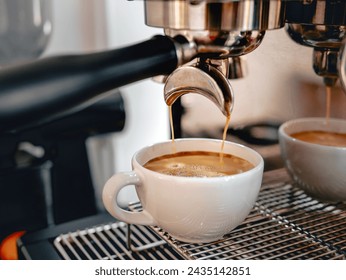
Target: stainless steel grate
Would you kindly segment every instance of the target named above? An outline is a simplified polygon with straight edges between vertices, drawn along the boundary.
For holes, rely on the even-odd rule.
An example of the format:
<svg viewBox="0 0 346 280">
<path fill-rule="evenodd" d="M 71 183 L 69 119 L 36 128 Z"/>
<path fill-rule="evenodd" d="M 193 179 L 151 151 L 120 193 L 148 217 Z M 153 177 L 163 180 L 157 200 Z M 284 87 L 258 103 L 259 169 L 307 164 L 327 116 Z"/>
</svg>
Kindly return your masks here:
<svg viewBox="0 0 346 280">
<path fill-rule="evenodd" d="M 142 226 L 136 226 L 131 228 L 131 240 L 127 240 L 128 236 L 128 225 L 122 222 L 112 223 L 113 224 L 102 225 L 74 232 L 63 234 L 54 239 L 54 246 L 61 255 L 63 259 L 70 260 L 94 260 L 98 259 L 109 260 L 113 259 L 124 260 L 167 259 L 181 259 L 181 256 L 178 254 L 159 237 L 146 227 Z M 129 242 L 131 245 L 142 249 L 141 251 L 129 250 L 128 247 Z"/>
<path fill-rule="evenodd" d="M 323 203 L 308 196 L 298 188 L 292 185 L 286 171 L 282 169 L 265 173 L 262 188 L 254 209 L 243 223 L 222 239 L 216 242 L 205 244 L 193 244 L 180 242 L 171 238 L 169 234 L 156 227 L 130 226 L 120 222 L 96 227 L 76 232 L 61 235 L 55 239 L 54 244 L 58 251 L 64 259 L 215 259 L 346 259 L 346 205 L 342 203 L 336 204 Z M 131 211 L 140 211 L 142 206 L 138 203 L 130 204 Z"/>
</svg>

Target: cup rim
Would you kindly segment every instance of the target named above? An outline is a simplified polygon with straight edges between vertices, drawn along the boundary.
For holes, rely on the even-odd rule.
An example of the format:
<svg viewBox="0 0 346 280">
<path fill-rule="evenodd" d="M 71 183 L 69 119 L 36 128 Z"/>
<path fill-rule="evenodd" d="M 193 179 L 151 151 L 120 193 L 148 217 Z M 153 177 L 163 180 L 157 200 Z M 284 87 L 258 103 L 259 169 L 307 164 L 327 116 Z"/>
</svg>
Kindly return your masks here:
<svg viewBox="0 0 346 280">
<path fill-rule="evenodd" d="M 164 174 L 151 170 L 146 168 L 136 160 L 137 157 L 140 153 L 157 145 L 163 144 L 167 144 L 172 142 L 172 140 L 167 140 L 148 145 L 142 148 L 133 155 L 132 162 L 136 162 L 138 166 L 147 172 L 155 174 L 160 174 L 160 178 L 170 178 L 174 177 L 176 181 L 177 180 L 199 181 L 212 180 L 216 181 L 221 179 L 222 181 L 234 179 L 234 177 L 239 177 L 248 176 L 249 173 L 255 173 L 261 170 L 263 170 L 264 166 L 264 161 L 262 156 L 258 152 L 251 148 L 241 144 L 229 141 L 225 141 L 225 145 L 229 145 L 236 146 L 240 148 L 248 151 L 257 157 L 259 161 L 259 163 L 249 170 L 241 173 L 231 175 L 227 175 L 216 177 L 191 177 L 179 176 Z M 195 141 L 212 142 L 217 143 L 221 145 L 222 140 L 218 139 L 208 138 L 180 138 L 173 140 L 176 142 L 191 142 Z"/>
<path fill-rule="evenodd" d="M 281 136 L 280 135 L 286 138 L 291 141 L 299 143 L 301 145 L 308 147 L 317 147 L 322 148 L 326 150 L 336 150 L 345 151 L 346 149 L 346 145 L 345 147 L 335 146 L 331 146 L 303 141 L 299 139 L 293 137 L 285 131 L 286 128 L 291 125 L 297 123 L 303 123 L 303 122 L 307 123 L 311 122 L 312 123 L 326 123 L 326 118 L 322 117 L 308 117 L 304 118 L 298 118 L 289 120 L 281 124 L 279 128 L 279 137 Z M 329 118 L 328 122 L 339 123 L 344 123 L 346 129 L 346 119 L 334 118 Z M 301 131 L 305 131 L 307 130 L 303 130 Z"/>
</svg>

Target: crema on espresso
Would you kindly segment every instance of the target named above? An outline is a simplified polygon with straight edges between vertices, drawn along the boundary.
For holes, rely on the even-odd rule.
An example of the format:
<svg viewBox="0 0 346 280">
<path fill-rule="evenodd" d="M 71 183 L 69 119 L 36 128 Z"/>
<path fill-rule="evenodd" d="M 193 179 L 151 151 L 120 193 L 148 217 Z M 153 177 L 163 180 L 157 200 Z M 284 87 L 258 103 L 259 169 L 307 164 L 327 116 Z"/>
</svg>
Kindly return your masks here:
<svg viewBox="0 0 346 280">
<path fill-rule="evenodd" d="M 316 131 L 313 130 L 309 131 L 305 131 L 297 133 L 291 134 L 292 137 L 306 142 L 323 145 L 329 146 L 346 147 L 346 134 L 344 133 L 340 133 L 324 131 Z"/>
<path fill-rule="evenodd" d="M 255 166 L 246 160 L 236 156 L 224 153 L 221 162 L 220 158 L 220 154 L 215 152 L 195 151 L 187 151 L 164 155 L 153 159 L 147 162 L 144 166 L 146 168 L 163 174 L 187 177 L 217 177 L 238 174 L 252 169 Z"/>
</svg>

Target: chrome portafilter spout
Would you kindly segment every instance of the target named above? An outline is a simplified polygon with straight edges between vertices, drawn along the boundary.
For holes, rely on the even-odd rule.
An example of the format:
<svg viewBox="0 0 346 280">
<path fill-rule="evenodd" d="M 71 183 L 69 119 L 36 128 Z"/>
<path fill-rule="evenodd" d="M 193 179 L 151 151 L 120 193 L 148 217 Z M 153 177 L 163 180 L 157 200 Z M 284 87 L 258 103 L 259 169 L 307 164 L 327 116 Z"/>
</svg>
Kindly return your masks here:
<svg viewBox="0 0 346 280">
<path fill-rule="evenodd" d="M 174 71 L 165 79 L 164 97 L 167 104 L 171 105 L 179 97 L 184 94 L 191 93 L 201 94 L 215 103 L 224 115 L 229 116 L 232 109 L 234 96 L 229 80 L 244 77 L 244 67 L 240 57 L 256 49 L 263 40 L 266 30 L 281 28 L 284 24 L 285 1 L 275 0 L 187 0 L 153 1 L 147 0 L 145 4 L 146 25 L 164 28 L 165 35 L 181 42 L 183 37 L 194 50 L 195 54 L 192 61 L 188 61 Z"/>
<path fill-rule="evenodd" d="M 188 65 L 177 69 L 170 75 L 166 81 L 164 89 L 164 98 L 167 105 L 170 106 L 181 96 L 188 93 L 195 93 L 204 96 L 213 102 L 225 116 L 230 116 L 233 106 L 234 94 L 231 85 L 225 75 L 214 66 L 204 61 L 198 61 L 196 64 Z"/>
<path fill-rule="evenodd" d="M 245 77 L 247 74 L 247 67 L 246 62 L 243 57 L 230 57 L 228 60 L 228 79 L 232 79 L 231 80 L 235 79 L 239 79 Z"/>
<path fill-rule="evenodd" d="M 313 52 L 313 68 L 316 74 L 322 77 L 325 85 L 331 87 L 335 85 L 339 77 L 339 72 L 337 67 L 338 63 L 339 50 L 329 49 L 317 49 L 315 48 Z"/>
<path fill-rule="evenodd" d="M 343 39 L 346 34 L 346 2 L 338 0 L 306 0 L 302 1 L 288 1 L 286 8 L 286 28 L 287 32 L 292 39 L 299 44 L 313 48 L 313 68 L 316 74 L 322 77 L 326 86 L 334 86 L 336 82 L 339 78 L 344 79 L 339 69 L 340 59 L 340 50 L 342 49 Z"/>
</svg>

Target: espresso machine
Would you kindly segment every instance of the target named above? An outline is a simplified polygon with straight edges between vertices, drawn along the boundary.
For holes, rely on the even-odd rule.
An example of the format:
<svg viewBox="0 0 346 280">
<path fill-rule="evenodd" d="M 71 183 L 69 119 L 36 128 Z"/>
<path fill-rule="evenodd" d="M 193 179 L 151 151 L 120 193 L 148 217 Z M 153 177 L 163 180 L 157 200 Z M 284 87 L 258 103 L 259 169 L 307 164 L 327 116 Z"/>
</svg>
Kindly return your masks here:
<svg viewBox="0 0 346 280">
<path fill-rule="evenodd" d="M 266 34 L 274 30 L 284 28 L 291 39 L 304 47 L 313 48 L 313 55 L 311 59 L 312 68 L 323 80 L 325 86 L 333 86 L 339 81 L 345 91 L 346 56 L 345 52 L 346 2 L 337 0 L 185 0 L 148 0 L 143 2 L 145 13 L 145 24 L 149 26 L 164 29 L 164 35 L 158 35 L 142 42 L 118 49 L 86 54 L 47 57 L 26 63 L 0 68 L 0 133 L 7 137 L 22 137 L 27 134 L 31 137 L 53 136 L 44 138 L 49 148 L 53 139 L 55 145 L 65 141 L 66 137 L 76 130 L 74 126 L 69 130 L 70 118 L 77 117 L 81 119 L 84 112 L 87 119 L 79 128 L 90 133 L 89 120 L 97 118 L 89 110 L 96 107 L 100 115 L 100 122 L 96 122 L 92 127 L 94 131 L 100 128 L 99 133 L 123 129 L 125 114 L 122 110 L 121 97 L 116 95 L 117 101 L 116 115 L 111 108 L 108 116 L 105 107 L 97 105 L 110 98 L 114 105 L 114 90 L 128 84 L 152 77 L 164 84 L 163 96 L 167 105 L 176 107 L 178 113 L 184 111 L 179 105 L 179 97 L 189 93 L 196 93 L 205 97 L 215 104 L 223 115 L 228 116 L 237 105 L 232 86 L 232 80 L 241 78 L 252 73 L 246 73 L 243 58 L 257 49 L 263 41 Z M 21 239 L 19 246 L 26 257 L 30 258 L 28 250 L 29 244 L 38 242 L 37 236 L 29 235 Z M 85 212 L 84 218 L 96 213 L 90 193 L 89 202 L 85 202 L 85 207 L 92 205 Z M 116 120 L 118 127 L 104 127 L 105 119 L 109 120 L 111 114 Z M 73 227 L 84 226 L 93 222 L 89 219 L 79 223 L 75 222 Z M 60 222 L 65 222 L 77 217 L 62 217 Z M 93 221 L 97 223 L 110 218 L 103 218 Z M 59 188 L 58 184 L 54 189 L 53 198 Z M 58 230 L 67 229 L 63 224 Z M 67 153 L 73 155 L 73 147 Z M 52 149 L 52 155 L 56 155 L 56 149 Z M 49 240 L 54 235 L 49 232 Z M 76 137 L 84 141 L 85 137 Z M 57 142 L 57 135 L 62 138 Z M 178 126 L 179 117 L 175 121 Z"/>
<path fill-rule="evenodd" d="M 227 79 L 240 77 L 242 68 L 240 57 L 253 51 L 260 45 L 267 31 L 285 27 L 290 37 L 301 45 L 312 47 L 314 51 L 312 60 L 313 68 L 318 75 L 322 76 L 327 85 L 333 85 L 340 76 L 343 84 L 344 65 L 341 65 L 344 55 L 343 47 L 345 8 L 343 1 L 144 1 L 146 25 L 163 28 L 166 36 L 156 36 L 144 42 L 117 50 L 80 56 L 70 56 L 45 58 L 33 63 L 3 69 L 1 73 L 1 131 L 12 131 L 29 125 L 47 122 L 93 102 L 97 97 L 101 98 L 107 91 L 149 77 L 172 74 L 168 79 L 163 79 L 166 85 L 164 95 L 168 105 L 174 102 L 177 96 L 185 92 L 184 87 L 192 87 L 199 93 L 204 94 L 217 104 L 222 112 L 226 114 L 223 102 L 232 100 L 232 91 Z M 198 79 L 199 74 L 207 74 L 203 78 L 211 77 L 210 82 L 216 82 L 215 87 L 203 91 Z M 193 81 L 182 81 L 185 72 L 196 76 L 196 85 L 190 85 Z M 28 103 L 9 101 L 8 95 L 13 100 L 27 99 Z M 87 79 L 93 74 L 97 74 L 100 79 Z M 228 102 L 231 107 L 234 102 Z M 60 92 L 69 92 L 64 95 Z M 217 92 L 220 86 L 221 92 Z"/>
</svg>

